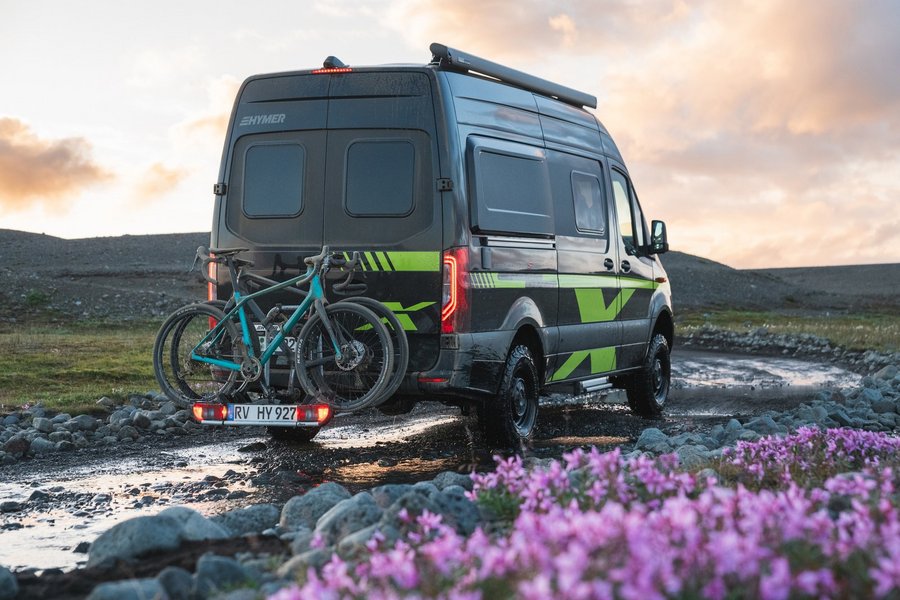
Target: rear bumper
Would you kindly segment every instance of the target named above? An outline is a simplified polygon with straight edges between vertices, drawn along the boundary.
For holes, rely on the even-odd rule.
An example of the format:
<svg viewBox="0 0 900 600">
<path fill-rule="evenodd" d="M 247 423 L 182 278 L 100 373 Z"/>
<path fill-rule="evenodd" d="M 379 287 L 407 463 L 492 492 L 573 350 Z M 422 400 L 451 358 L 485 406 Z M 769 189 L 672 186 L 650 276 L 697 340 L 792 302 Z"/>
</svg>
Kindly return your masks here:
<svg viewBox="0 0 900 600">
<path fill-rule="evenodd" d="M 442 335 L 439 354 L 434 366 L 428 370 L 409 373 L 401 392 L 411 394 L 470 398 L 475 399 L 495 395 L 499 387 L 501 374 L 510 340 L 511 332 L 501 331 Z"/>
</svg>

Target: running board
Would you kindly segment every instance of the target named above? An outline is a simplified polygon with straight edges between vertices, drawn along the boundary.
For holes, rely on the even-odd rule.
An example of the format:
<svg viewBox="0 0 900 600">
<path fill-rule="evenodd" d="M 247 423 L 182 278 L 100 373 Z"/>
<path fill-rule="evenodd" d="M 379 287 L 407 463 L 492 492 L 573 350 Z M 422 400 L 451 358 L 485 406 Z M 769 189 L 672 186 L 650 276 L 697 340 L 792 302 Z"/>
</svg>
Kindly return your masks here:
<svg viewBox="0 0 900 600">
<path fill-rule="evenodd" d="M 609 381 L 608 377 L 601 377 L 599 378 L 591 379 L 578 382 L 580 388 L 582 393 L 593 393 L 612 389 L 613 385 Z"/>
</svg>

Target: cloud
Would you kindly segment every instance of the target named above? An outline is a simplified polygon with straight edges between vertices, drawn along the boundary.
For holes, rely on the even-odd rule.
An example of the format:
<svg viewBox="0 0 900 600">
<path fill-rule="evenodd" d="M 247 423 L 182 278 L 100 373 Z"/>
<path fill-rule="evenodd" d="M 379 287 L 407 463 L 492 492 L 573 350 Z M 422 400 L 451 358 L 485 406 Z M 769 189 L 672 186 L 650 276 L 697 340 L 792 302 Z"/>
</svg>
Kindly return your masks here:
<svg viewBox="0 0 900 600">
<path fill-rule="evenodd" d="M 83 189 L 113 179 L 112 174 L 94 162 L 91 156 L 91 145 L 82 137 L 51 140 L 38 137 L 27 124 L 16 118 L 0 118 L 0 210 L 7 212 L 24 211 L 38 204 L 57 209 L 67 206 L 71 196 L 79 194 Z"/>
<path fill-rule="evenodd" d="M 900 3 L 885 0 L 851 4 L 840 0 L 793 2 L 782 0 L 736 0 L 732 2 L 670 0 L 550 3 L 534 0 L 515 3 L 467 0 L 445 4 L 436 0 L 396 0 L 390 20 L 404 25 L 398 31 L 416 45 L 437 40 L 545 77 L 541 69 L 553 69 L 560 82 L 598 95 L 598 116 L 611 131 L 626 159 L 650 218 L 666 217 L 681 249 L 740 266 L 900 261 L 900 248 L 895 235 L 871 236 L 872 222 L 889 221 L 896 212 L 900 186 L 900 76 Z"/>
<path fill-rule="evenodd" d="M 187 169 L 169 167 L 161 163 L 155 163 L 146 169 L 139 179 L 136 196 L 141 203 L 151 203 L 163 196 L 172 192 L 189 174 Z"/>
<path fill-rule="evenodd" d="M 179 123 L 174 128 L 174 132 L 177 137 L 189 139 L 200 137 L 220 144 L 226 133 L 231 110 L 238 90 L 242 82 L 235 77 L 230 75 L 224 75 L 206 82 L 207 106 L 202 113 Z"/>
</svg>

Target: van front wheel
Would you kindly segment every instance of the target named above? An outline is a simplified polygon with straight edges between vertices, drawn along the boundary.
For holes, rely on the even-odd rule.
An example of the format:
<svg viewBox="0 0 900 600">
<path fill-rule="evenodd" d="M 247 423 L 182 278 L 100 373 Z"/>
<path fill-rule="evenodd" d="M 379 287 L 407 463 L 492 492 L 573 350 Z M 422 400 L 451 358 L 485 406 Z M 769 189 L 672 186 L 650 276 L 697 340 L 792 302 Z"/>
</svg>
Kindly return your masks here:
<svg viewBox="0 0 900 600">
<path fill-rule="evenodd" d="M 625 387 L 629 406 L 634 414 L 646 418 L 655 418 L 661 415 L 670 389 L 671 369 L 670 351 L 666 338 L 660 334 L 656 334 L 651 341 L 645 362 L 642 370 L 629 378 Z"/>
<path fill-rule="evenodd" d="M 539 392 L 538 373 L 528 347 L 523 345 L 513 347 L 509 354 L 504 369 L 498 396 L 494 399 L 487 399 L 478 411 L 479 423 L 488 442 L 506 447 L 516 448 L 531 438 L 537 419 Z"/>
</svg>

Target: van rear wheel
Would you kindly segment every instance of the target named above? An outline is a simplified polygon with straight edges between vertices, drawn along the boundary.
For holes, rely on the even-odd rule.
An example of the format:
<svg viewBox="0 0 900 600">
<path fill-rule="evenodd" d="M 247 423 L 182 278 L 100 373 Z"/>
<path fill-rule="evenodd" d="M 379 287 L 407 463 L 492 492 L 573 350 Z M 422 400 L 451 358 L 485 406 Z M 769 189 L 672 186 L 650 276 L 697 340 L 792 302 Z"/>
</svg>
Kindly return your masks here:
<svg viewBox="0 0 900 600">
<path fill-rule="evenodd" d="M 670 390 L 671 368 L 670 351 L 666 338 L 660 334 L 656 334 L 651 341 L 644 365 L 641 371 L 629 377 L 625 385 L 628 403 L 633 413 L 645 418 L 656 418 L 662 414 Z"/>
<path fill-rule="evenodd" d="M 495 399 L 486 400 L 479 408 L 478 414 L 479 424 L 486 438 L 489 443 L 511 448 L 517 448 L 530 439 L 534 430 L 537 418 L 539 395 L 538 373 L 528 347 L 523 345 L 517 345 L 511 350 L 507 358 L 498 395 Z"/>
</svg>

